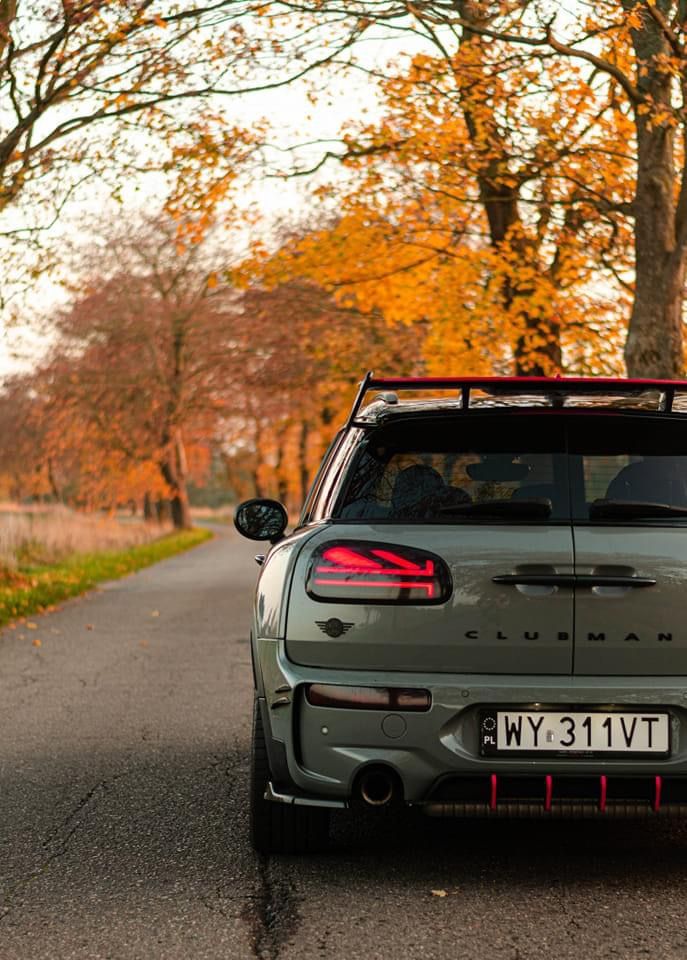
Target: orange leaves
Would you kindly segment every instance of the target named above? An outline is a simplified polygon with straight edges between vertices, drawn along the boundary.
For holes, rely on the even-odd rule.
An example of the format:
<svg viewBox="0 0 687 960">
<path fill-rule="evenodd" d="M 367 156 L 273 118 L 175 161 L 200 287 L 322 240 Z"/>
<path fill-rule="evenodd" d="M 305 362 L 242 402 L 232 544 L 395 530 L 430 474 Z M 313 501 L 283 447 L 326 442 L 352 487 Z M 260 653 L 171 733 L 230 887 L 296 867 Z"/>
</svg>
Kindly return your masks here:
<svg viewBox="0 0 687 960">
<path fill-rule="evenodd" d="M 629 267 L 627 219 L 617 212 L 633 198 L 634 178 L 628 159 L 633 134 L 632 117 L 608 101 L 609 87 L 592 75 L 585 65 L 544 56 L 539 49 L 518 53 L 503 42 L 472 35 L 443 55 L 415 54 L 406 70 L 379 81 L 386 109 L 377 123 L 352 125 L 344 133 L 351 187 L 341 198 L 337 218 L 329 225 L 288 244 L 263 267 L 262 280 L 272 284 L 299 277 L 324 287 L 339 304 L 379 317 L 379 323 L 415 327 L 422 331 L 424 364 L 439 372 L 447 367 L 478 373 L 519 371 L 556 372 L 570 363 L 578 369 L 610 356 L 599 349 L 600 342 L 615 348 L 626 302 L 611 270 L 603 274 L 600 264 L 608 262 L 621 273 Z M 580 348 L 580 331 L 587 323 L 589 343 Z M 337 186 L 322 185 L 323 196 Z"/>
<path fill-rule="evenodd" d="M 160 472 L 182 432 L 187 442 L 187 458 L 177 457 L 177 478 L 184 473 L 201 483 L 211 466 L 208 448 L 219 431 L 218 423 L 231 404 L 233 357 L 230 345 L 235 338 L 238 321 L 212 254 L 187 238 L 178 243 L 178 224 L 162 219 L 135 227 L 130 223 L 120 230 L 113 229 L 98 254 L 99 277 L 93 273 L 56 320 L 55 350 L 41 369 L 16 380 L 0 394 L 0 463 L 23 493 L 49 494 L 90 509 L 170 494 L 170 477 Z"/>
<path fill-rule="evenodd" d="M 172 189 L 167 202 L 167 210 L 173 217 L 186 222 L 185 235 L 191 242 L 198 243 L 215 222 L 220 209 L 225 218 L 229 216 L 234 200 L 232 193 L 237 181 L 261 140 L 264 130 L 263 125 L 257 120 L 249 131 L 237 126 L 229 127 L 223 118 L 207 110 L 186 127 L 187 135 L 185 139 L 176 143 L 171 152 Z"/>
</svg>

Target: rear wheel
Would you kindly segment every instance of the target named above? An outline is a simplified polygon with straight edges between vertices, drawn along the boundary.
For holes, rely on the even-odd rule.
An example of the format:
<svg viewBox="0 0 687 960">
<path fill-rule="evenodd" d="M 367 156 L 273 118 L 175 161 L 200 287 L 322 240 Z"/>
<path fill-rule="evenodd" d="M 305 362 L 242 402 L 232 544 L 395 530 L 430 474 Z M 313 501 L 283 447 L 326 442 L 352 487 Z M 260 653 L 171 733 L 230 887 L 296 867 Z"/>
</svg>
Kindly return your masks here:
<svg viewBox="0 0 687 960">
<path fill-rule="evenodd" d="M 321 808 L 279 803 L 265 800 L 264 796 L 270 776 L 264 732 L 257 698 L 254 704 L 250 783 L 250 837 L 253 848 L 261 854 L 298 854 L 318 852 L 326 848 L 329 832 L 329 810 Z"/>
</svg>

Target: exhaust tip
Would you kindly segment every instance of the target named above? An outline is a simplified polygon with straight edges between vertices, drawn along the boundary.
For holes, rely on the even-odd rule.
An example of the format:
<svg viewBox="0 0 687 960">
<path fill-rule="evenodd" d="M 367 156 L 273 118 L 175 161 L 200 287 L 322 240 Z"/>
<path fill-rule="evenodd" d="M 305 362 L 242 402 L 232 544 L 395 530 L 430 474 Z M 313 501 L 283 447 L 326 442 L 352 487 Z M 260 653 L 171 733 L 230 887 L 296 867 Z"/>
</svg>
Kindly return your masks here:
<svg viewBox="0 0 687 960">
<path fill-rule="evenodd" d="M 358 784 L 358 794 L 365 806 L 378 808 L 390 806 L 399 796 L 399 790 L 396 778 L 392 771 L 380 767 L 368 769 L 361 774 Z"/>
</svg>

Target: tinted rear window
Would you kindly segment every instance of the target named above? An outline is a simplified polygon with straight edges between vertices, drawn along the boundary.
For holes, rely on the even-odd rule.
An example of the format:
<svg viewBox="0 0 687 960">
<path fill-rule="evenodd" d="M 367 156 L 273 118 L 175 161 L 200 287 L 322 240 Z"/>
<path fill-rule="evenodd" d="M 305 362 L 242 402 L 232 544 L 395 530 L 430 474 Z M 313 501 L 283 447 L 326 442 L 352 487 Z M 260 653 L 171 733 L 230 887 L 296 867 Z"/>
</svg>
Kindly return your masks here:
<svg viewBox="0 0 687 960">
<path fill-rule="evenodd" d="M 657 504 L 681 510 L 687 509 L 687 422 L 662 418 L 618 418 L 571 419 L 568 433 L 574 512 L 575 519 L 593 519 L 594 507 L 609 501 L 618 504 Z M 640 517 L 632 519 L 660 522 L 660 518 Z M 671 522 L 683 522 L 678 515 Z"/>
<path fill-rule="evenodd" d="M 440 522 L 484 522 L 490 519 L 527 519 L 529 504 L 534 501 L 536 516 L 528 519 L 544 519 L 542 513 L 548 513 L 548 519 L 566 519 L 569 515 L 569 500 L 565 461 L 565 436 L 560 418 L 475 416 L 468 418 L 434 418 L 392 423 L 374 432 L 356 460 L 339 513 L 341 519 Z M 492 504 L 498 516 L 472 514 L 472 508 L 488 511 Z M 513 516 L 504 504 L 513 501 Z"/>
<path fill-rule="evenodd" d="M 395 420 L 377 429 L 366 439 L 349 472 L 337 512 L 340 519 L 427 523 L 542 522 L 570 520 L 597 522 L 640 523 L 687 522 L 687 422 L 645 416 L 476 414 Z M 600 516 L 599 504 L 611 503 L 660 504 L 675 509 L 676 516 Z"/>
</svg>

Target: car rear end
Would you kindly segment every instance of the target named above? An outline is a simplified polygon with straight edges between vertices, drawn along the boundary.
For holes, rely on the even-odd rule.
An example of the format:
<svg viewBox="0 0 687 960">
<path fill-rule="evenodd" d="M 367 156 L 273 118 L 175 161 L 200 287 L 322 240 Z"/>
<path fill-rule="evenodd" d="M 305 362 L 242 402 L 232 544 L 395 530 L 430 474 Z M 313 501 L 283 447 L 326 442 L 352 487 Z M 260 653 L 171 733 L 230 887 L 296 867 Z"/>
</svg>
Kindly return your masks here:
<svg viewBox="0 0 687 960">
<path fill-rule="evenodd" d="M 469 381 L 413 382 L 413 388 L 456 390 L 458 399 L 403 403 L 391 396 L 354 413 L 309 501 L 296 542 L 284 541 L 282 613 L 266 631 L 260 609 L 270 607 L 269 581 L 259 586 L 255 652 L 272 757 L 271 799 L 277 802 L 329 806 L 414 804 L 433 815 L 506 816 L 681 815 L 687 811 L 687 630 L 684 624 L 687 537 L 687 395 L 676 385 L 619 381 Z M 402 381 L 371 381 L 366 388 L 405 388 Z"/>
</svg>

